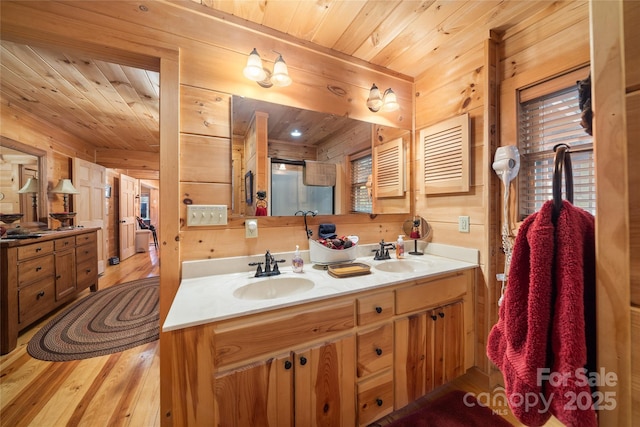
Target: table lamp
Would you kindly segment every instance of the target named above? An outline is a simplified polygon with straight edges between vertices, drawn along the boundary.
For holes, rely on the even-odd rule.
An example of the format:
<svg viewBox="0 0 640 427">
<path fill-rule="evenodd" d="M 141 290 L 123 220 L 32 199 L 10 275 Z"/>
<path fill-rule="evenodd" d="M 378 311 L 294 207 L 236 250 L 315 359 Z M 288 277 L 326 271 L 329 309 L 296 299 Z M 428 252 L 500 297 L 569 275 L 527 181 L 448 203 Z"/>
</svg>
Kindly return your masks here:
<svg viewBox="0 0 640 427">
<path fill-rule="evenodd" d="M 32 198 L 33 218 L 34 221 L 38 221 L 37 206 L 37 194 L 39 190 L 38 179 L 33 177 L 29 177 L 25 185 L 17 192 L 23 194 L 32 194 Z"/>
<path fill-rule="evenodd" d="M 61 222 L 61 226 L 59 230 L 72 228 L 69 221 L 77 214 L 74 212 L 69 212 L 68 197 L 69 194 L 79 194 L 79 192 L 72 184 L 71 179 L 60 179 L 58 183 L 50 192 L 52 193 L 63 194 L 63 200 L 64 212 L 60 213 L 51 213 L 50 216 L 55 219 Z"/>
</svg>

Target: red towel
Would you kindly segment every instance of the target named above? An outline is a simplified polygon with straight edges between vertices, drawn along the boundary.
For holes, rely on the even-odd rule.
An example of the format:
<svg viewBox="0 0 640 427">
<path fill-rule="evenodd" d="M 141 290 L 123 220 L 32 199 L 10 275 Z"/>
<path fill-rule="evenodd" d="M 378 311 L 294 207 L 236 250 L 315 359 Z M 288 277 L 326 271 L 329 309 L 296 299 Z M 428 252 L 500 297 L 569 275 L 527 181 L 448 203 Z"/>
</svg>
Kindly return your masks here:
<svg viewBox="0 0 640 427">
<path fill-rule="evenodd" d="M 521 226 L 515 242 L 504 300 L 499 311 L 499 320 L 489 333 L 487 351 L 489 357 L 503 373 L 506 393 L 513 413 L 523 423 L 530 426 L 542 426 L 552 414 L 566 425 L 584 427 L 597 426 L 595 412 L 592 408 L 591 392 L 588 382 L 580 375 L 587 362 L 587 347 L 593 347 L 595 313 L 594 309 L 595 269 L 594 219 L 591 214 L 565 202 L 555 225 L 552 220 L 553 202 L 549 201 L 536 213 L 528 217 Z M 545 376 L 551 372 L 550 382 Z"/>
</svg>

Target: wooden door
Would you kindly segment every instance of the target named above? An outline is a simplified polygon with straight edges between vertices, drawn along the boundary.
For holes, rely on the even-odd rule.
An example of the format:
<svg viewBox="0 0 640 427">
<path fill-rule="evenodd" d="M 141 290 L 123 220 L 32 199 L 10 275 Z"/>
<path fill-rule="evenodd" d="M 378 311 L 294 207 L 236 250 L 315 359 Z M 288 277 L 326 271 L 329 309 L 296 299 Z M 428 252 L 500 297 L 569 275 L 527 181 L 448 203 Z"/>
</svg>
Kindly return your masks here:
<svg viewBox="0 0 640 427">
<path fill-rule="evenodd" d="M 135 241 L 136 221 L 135 198 L 137 191 L 137 179 L 120 173 L 119 209 L 119 240 L 120 244 L 119 257 L 123 260 L 135 254 Z"/>
<path fill-rule="evenodd" d="M 451 381 L 465 373 L 464 364 L 464 321 L 463 302 L 458 302 L 446 306 L 442 309 L 444 325 L 443 352 L 443 379 L 444 383 Z"/>
<path fill-rule="evenodd" d="M 79 194 L 73 195 L 74 209 L 77 213 L 74 222 L 75 226 L 92 227 L 98 227 L 97 238 L 98 274 L 102 274 L 105 269 L 108 254 L 107 245 L 107 236 L 105 231 L 107 220 L 107 213 L 105 193 L 106 179 L 106 169 L 102 166 L 89 162 L 80 159 L 74 158 L 73 169 L 73 184 L 79 192 Z"/>
<path fill-rule="evenodd" d="M 22 193 L 20 196 L 20 210 L 24 215 L 20 222 L 38 222 L 37 204 L 36 207 L 36 211 L 34 214 L 33 201 L 33 196 L 38 196 L 30 193 Z M 37 165 L 20 166 L 20 188 L 26 184 L 29 178 L 38 178 L 38 174 Z"/>
<path fill-rule="evenodd" d="M 353 335 L 315 347 L 303 352 L 296 352 L 295 357 L 295 377 L 294 382 L 295 398 L 295 426 L 303 426 L 350 427 L 356 425 L 355 388 L 355 336 Z"/>
<path fill-rule="evenodd" d="M 292 354 L 288 353 L 282 356 L 216 375 L 215 380 L 215 401 L 214 405 L 217 422 L 211 424 L 221 427 L 261 426 L 266 427 L 293 427 L 293 381 L 294 371 Z"/>
</svg>

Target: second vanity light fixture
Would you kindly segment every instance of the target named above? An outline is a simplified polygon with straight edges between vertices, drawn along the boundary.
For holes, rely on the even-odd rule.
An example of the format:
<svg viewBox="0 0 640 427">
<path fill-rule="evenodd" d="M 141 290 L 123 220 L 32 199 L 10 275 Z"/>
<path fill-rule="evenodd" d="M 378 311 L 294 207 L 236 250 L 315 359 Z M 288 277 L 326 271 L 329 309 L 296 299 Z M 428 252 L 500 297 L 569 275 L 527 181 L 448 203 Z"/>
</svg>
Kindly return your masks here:
<svg viewBox="0 0 640 427">
<path fill-rule="evenodd" d="M 268 88 L 273 86 L 284 87 L 289 85 L 293 82 L 288 73 L 287 66 L 283 59 L 281 54 L 277 52 L 278 56 L 274 64 L 273 72 L 271 72 L 264 67 L 256 48 L 253 49 L 248 58 L 247 63 L 243 71 L 244 76 L 251 80 L 256 81 L 261 87 Z"/>
<path fill-rule="evenodd" d="M 374 82 L 370 90 L 369 97 L 367 100 L 367 106 L 371 112 L 377 112 L 381 110 L 389 112 L 399 110 L 399 105 L 395 94 L 391 88 L 386 89 L 383 95 L 380 94 L 380 91 Z"/>
</svg>

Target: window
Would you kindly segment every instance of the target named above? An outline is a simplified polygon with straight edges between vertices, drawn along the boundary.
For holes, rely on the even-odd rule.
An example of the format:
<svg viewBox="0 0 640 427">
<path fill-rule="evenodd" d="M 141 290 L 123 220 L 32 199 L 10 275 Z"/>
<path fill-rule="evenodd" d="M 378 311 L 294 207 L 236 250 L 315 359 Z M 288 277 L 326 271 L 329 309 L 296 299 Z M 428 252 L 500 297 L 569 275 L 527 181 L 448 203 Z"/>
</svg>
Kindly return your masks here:
<svg viewBox="0 0 640 427">
<path fill-rule="evenodd" d="M 595 214 L 595 170 L 592 137 L 586 133 L 581 124 L 581 112 L 578 105 L 579 98 L 576 81 L 586 77 L 589 71 L 584 69 L 537 85 L 519 92 L 520 99 L 518 123 L 518 143 L 521 159 L 521 166 L 519 176 L 519 216 L 521 220 L 532 213 L 539 210 L 546 201 L 552 199 L 552 179 L 554 167 L 554 146 L 563 142 L 570 147 L 570 157 L 572 164 L 574 205 Z M 563 198 L 565 188 L 563 183 Z"/>
<path fill-rule="evenodd" d="M 372 202 L 367 184 L 371 185 L 370 183 L 372 171 L 372 156 L 370 153 L 360 157 L 352 159 L 350 163 L 351 167 L 351 212 L 372 213 Z"/>
</svg>

